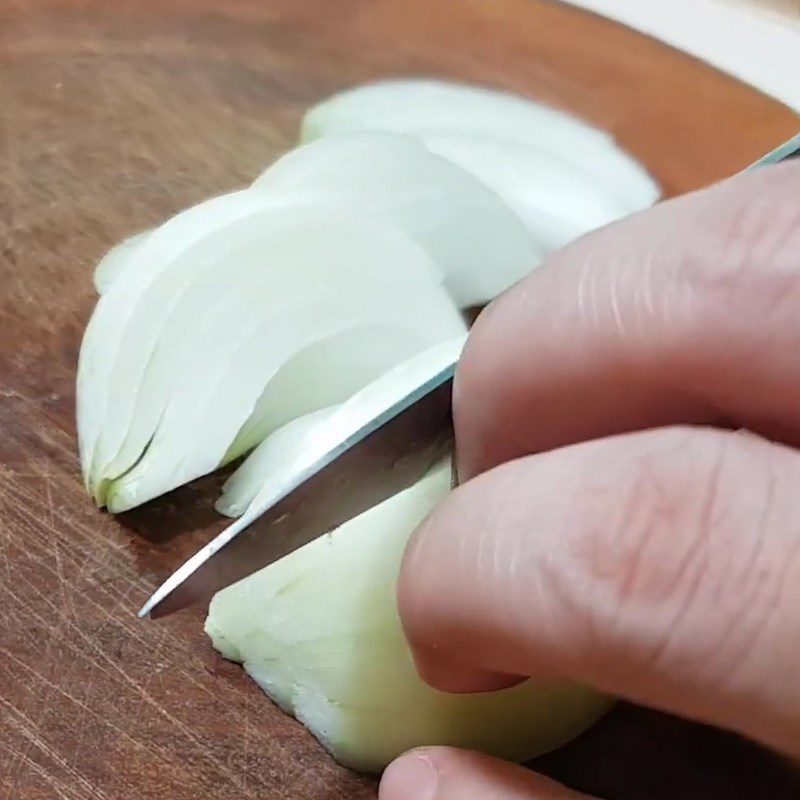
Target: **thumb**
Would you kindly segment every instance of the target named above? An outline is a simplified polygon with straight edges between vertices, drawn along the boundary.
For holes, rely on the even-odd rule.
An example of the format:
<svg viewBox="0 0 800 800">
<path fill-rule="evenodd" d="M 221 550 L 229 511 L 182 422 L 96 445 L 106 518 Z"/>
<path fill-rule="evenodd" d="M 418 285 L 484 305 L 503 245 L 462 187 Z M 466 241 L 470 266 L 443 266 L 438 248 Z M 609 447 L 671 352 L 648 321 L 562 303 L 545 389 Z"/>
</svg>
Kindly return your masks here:
<svg viewBox="0 0 800 800">
<path fill-rule="evenodd" d="M 381 781 L 379 796 L 381 800 L 592 800 L 585 795 L 570 790 L 560 784 L 519 766 L 473 752 L 444 747 L 431 747 L 411 751 L 398 759 L 388 767 Z"/>
</svg>

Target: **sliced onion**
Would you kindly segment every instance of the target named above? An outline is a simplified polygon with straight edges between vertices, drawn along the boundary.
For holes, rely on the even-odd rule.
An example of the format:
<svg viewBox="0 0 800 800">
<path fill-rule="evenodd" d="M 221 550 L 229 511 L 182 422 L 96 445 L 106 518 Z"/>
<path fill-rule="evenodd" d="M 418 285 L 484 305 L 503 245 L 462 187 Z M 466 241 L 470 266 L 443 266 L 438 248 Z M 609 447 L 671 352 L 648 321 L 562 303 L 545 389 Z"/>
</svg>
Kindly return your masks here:
<svg viewBox="0 0 800 800">
<path fill-rule="evenodd" d="M 465 329 L 456 308 L 485 303 L 538 264 L 548 252 L 654 198 L 650 177 L 606 135 L 558 111 L 509 95 L 433 81 L 400 81 L 374 85 L 344 93 L 308 113 L 304 133 L 326 137 L 286 154 L 260 176 L 250 189 L 214 198 L 120 244 L 99 263 L 94 279 L 101 296 L 84 337 L 78 371 L 78 425 L 83 477 L 96 502 L 114 511 L 125 510 L 203 474 L 244 453 L 293 419 L 343 401 L 403 359 Z"/>
<path fill-rule="evenodd" d="M 255 447 L 270 433 L 298 416 L 322 407 L 340 403 L 394 365 L 425 349 L 430 340 L 410 327 L 381 323 L 376 325 L 351 327 L 338 335 L 320 341 L 308 347 L 284 364 L 269 383 L 248 419 L 237 434 L 225 457 L 225 462 L 232 460 Z M 297 394 L 296 377 L 297 373 L 314 375 L 316 380 L 313 392 Z"/>
<path fill-rule="evenodd" d="M 450 465 L 444 463 L 410 488 L 394 496 L 279 561 L 215 595 L 210 607 L 205 630 L 225 658 L 242 663 L 249 674 L 281 707 L 304 723 L 342 765 L 374 773 L 412 746 L 437 744 L 466 747 L 521 761 L 565 743 L 593 723 L 609 706 L 611 701 L 589 689 L 563 681 L 529 681 L 514 688 L 493 693 L 455 695 L 436 692 L 421 681 L 413 665 L 396 611 L 395 584 L 408 536 L 450 489 Z M 241 531 L 282 495 L 296 474 L 367 421 L 458 358 L 466 338 L 462 335 L 435 345 L 391 370 L 335 409 L 325 409 L 291 423 L 265 440 L 228 482 L 224 502 L 227 510 L 240 510 L 260 485 L 243 516 L 228 529 Z"/>
<path fill-rule="evenodd" d="M 529 271 L 543 258 L 543 249 L 532 239 L 519 218 L 492 190 L 468 172 L 434 154 L 412 137 L 376 132 L 333 136 L 290 151 L 265 171 L 253 184 L 254 189 L 296 201 L 329 202 L 366 216 L 377 215 L 423 245 L 445 273 L 446 285 L 458 306 L 467 307 L 487 302 Z"/>
<path fill-rule="evenodd" d="M 349 208 L 365 216 L 377 216 L 411 236 L 427 250 L 444 271 L 447 285 L 458 304 L 464 307 L 485 303 L 541 262 L 545 251 L 527 232 L 518 215 L 482 180 L 477 180 L 470 169 L 465 170 L 431 152 L 413 137 L 381 132 L 335 135 L 288 152 L 253 181 L 253 189 L 269 193 L 270 201 L 282 203 L 334 203 L 341 208 Z M 99 266 L 95 279 L 103 291 L 130 260 L 135 238 L 113 249 Z"/>
<path fill-rule="evenodd" d="M 217 510 L 229 516 L 238 516 L 246 512 L 245 524 L 259 516 L 288 485 L 293 474 L 298 473 L 305 464 L 313 463 L 331 447 L 344 440 L 383 410 L 399 401 L 409 392 L 455 362 L 459 357 L 466 339 L 464 333 L 437 343 L 419 351 L 411 357 L 386 370 L 342 403 L 307 415 L 284 426 L 263 441 L 226 483 Z"/>
<path fill-rule="evenodd" d="M 209 238 L 225 230 L 230 223 L 254 214 L 254 205 L 273 204 L 274 200 L 254 197 L 249 192 L 239 192 L 212 199 L 186 210 L 164 223 L 135 250 L 107 291 L 100 299 L 84 334 L 79 360 L 77 386 L 78 430 L 82 469 L 87 486 L 95 492 L 93 463 L 97 438 L 104 429 L 107 435 L 126 436 L 127 425 L 112 431 L 105 422 L 109 404 L 109 381 L 113 366 L 118 360 L 120 345 L 130 319 L 140 307 L 140 297 L 179 292 L 186 288 L 198 263 L 208 261 L 212 254 L 206 249 Z M 127 351 L 123 360 L 128 362 L 131 379 L 126 395 L 120 402 L 125 405 L 132 404 L 138 384 L 133 377 L 140 374 L 165 318 L 164 314 L 153 319 L 147 344 L 141 342 L 144 358 Z M 155 282 L 166 267 L 171 267 L 166 280 Z"/>
<path fill-rule="evenodd" d="M 559 249 L 580 236 L 625 216 L 629 209 L 613 194 L 608 192 L 595 177 L 542 149 L 493 136 L 446 131 L 422 131 L 419 136 L 427 148 L 474 175 L 497 193 L 525 223 L 534 239 L 549 253 Z"/>
<path fill-rule="evenodd" d="M 96 290 L 99 294 L 104 294 L 130 261 L 135 251 L 144 243 L 152 231 L 146 230 L 125 239 L 107 252 L 97 265 L 94 272 L 93 279 Z"/>
<path fill-rule="evenodd" d="M 629 211 L 649 206 L 659 197 L 658 187 L 641 165 L 616 146 L 609 135 L 559 110 L 510 93 L 434 80 L 395 80 L 369 84 L 344 91 L 310 109 L 303 120 L 301 141 L 309 141 L 336 133 L 360 131 L 390 131 L 415 135 L 423 131 L 442 131 L 489 136 L 516 141 L 538 148 L 573 165 L 594 178 Z"/>
<path fill-rule="evenodd" d="M 107 387 L 108 412 L 95 447 L 93 465 L 97 499 L 114 511 L 122 511 L 217 468 L 267 385 L 281 368 L 308 347 L 355 327 L 387 325 L 429 344 L 464 329 L 463 321 L 440 285 L 441 273 L 423 250 L 405 237 L 375 221 L 361 220 L 324 206 L 274 206 L 237 220 L 175 259 L 144 292 L 126 327 Z M 317 375 L 302 368 L 302 361 L 291 386 L 295 395 L 312 392 Z M 101 300 L 111 299 L 121 289 L 122 278 Z M 351 353 L 353 343 L 341 344 Z"/>
<path fill-rule="evenodd" d="M 313 436 L 318 425 L 329 417 L 336 410 L 337 406 L 329 406 L 314 411 L 292 420 L 273 432 L 261 442 L 223 486 L 223 492 L 215 505 L 216 510 L 223 515 L 235 518 L 244 514 L 253 499 L 265 483 L 275 481 L 285 469 L 287 464 L 299 457 L 308 445 L 309 438 Z"/>
<path fill-rule="evenodd" d="M 369 83 L 345 90 L 307 110 L 302 126 L 301 139 L 307 141 L 335 132 L 362 130 L 388 130 L 412 134 L 420 128 L 439 128 L 518 138 L 545 145 L 549 144 L 582 148 L 610 142 L 607 134 L 564 112 L 547 105 L 510 93 L 477 86 L 431 79 L 396 79 Z"/>
</svg>

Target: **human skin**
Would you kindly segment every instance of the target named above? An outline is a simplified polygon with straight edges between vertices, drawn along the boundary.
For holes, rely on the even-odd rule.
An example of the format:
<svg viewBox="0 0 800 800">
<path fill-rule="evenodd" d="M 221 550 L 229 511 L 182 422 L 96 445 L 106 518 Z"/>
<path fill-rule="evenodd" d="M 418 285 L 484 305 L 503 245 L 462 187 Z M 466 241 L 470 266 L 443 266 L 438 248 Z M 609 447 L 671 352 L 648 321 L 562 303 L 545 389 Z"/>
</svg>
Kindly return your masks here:
<svg viewBox="0 0 800 800">
<path fill-rule="evenodd" d="M 454 692 L 485 690 L 515 683 L 524 676 L 557 675 L 581 681 L 628 700 L 732 730 L 790 756 L 800 756 L 800 455 L 792 446 L 800 444 L 800 164 L 784 164 L 748 173 L 664 204 L 580 239 L 504 294 L 477 319 L 462 358 L 453 388 L 459 486 L 415 533 L 406 552 L 398 589 L 399 610 L 420 673 L 433 687 Z M 427 748 L 404 755 L 388 767 L 381 784 L 381 800 L 575 800 L 583 796 L 513 764 L 447 748 Z"/>
</svg>

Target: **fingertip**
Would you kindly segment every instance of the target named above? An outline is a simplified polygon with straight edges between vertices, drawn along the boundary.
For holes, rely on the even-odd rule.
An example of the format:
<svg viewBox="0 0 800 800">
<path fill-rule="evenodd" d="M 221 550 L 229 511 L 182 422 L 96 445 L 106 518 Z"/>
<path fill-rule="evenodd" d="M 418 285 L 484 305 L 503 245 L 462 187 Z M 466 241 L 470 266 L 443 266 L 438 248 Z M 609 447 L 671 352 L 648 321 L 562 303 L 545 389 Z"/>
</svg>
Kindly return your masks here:
<svg viewBox="0 0 800 800">
<path fill-rule="evenodd" d="M 435 530 L 441 527 L 447 515 L 441 505 L 417 530 L 411 538 L 402 562 L 397 589 L 397 605 L 403 628 L 419 677 L 429 686 L 443 692 L 458 694 L 494 691 L 515 685 L 525 678 L 495 672 L 469 664 L 464 659 L 454 660 L 442 654 L 448 649 L 439 639 L 440 633 L 432 614 L 447 565 L 442 563 L 438 548 L 430 546 L 432 537 L 436 536 Z M 478 637 L 469 636 L 472 641 L 463 642 L 459 652 L 480 652 L 487 645 Z"/>
<path fill-rule="evenodd" d="M 385 771 L 380 784 L 379 794 L 380 800 L 485 800 L 490 797 L 499 800 L 592 800 L 584 795 L 571 791 L 562 785 L 518 765 L 472 751 L 445 746 L 436 746 L 413 750 L 399 757 Z"/>
<path fill-rule="evenodd" d="M 439 782 L 439 773 L 435 764 L 429 756 L 425 748 L 421 748 L 409 752 L 397 759 L 388 766 L 381 779 L 379 789 L 379 800 L 434 800 L 437 795 L 437 789 Z"/>
</svg>

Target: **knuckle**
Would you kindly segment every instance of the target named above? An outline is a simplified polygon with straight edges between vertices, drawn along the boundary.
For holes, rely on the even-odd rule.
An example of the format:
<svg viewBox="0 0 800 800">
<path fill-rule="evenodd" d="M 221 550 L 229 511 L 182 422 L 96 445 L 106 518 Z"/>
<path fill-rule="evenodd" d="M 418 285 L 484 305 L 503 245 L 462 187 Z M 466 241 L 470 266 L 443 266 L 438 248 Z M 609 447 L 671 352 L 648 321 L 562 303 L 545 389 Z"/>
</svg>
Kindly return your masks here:
<svg viewBox="0 0 800 800">
<path fill-rule="evenodd" d="M 584 502 L 570 536 L 571 586 L 567 592 L 573 613 L 579 607 L 586 630 L 585 640 L 593 658 L 605 650 L 616 654 L 630 650 L 630 667 L 649 672 L 673 669 L 677 661 L 691 657 L 706 672 L 715 662 L 724 676 L 732 657 L 739 658 L 755 640 L 772 608 L 777 586 L 765 585 L 762 530 L 772 491 L 769 474 L 756 481 L 743 474 L 743 461 L 737 454 L 736 434 L 675 428 L 642 436 L 620 468 L 582 486 Z M 743 503 L 740 493 L 746 476 L 749 494 Z M 710 617 L 718 621 L 711 630 L 707 624 Z"/>
<path fill-rule="evenodd" d="M 796 201 L 800 186 L 800 168 L 796 165 L 786 165 L 755 176 L 747 176 L 750 186 L 733 181 L 721 185 L 707 193 L 691 218 L 690 229 L 685 232 L 685 257 L 676 262 L 673 277 L 673 286 L 679 296 L 688 300 L 692 322 L 689 333 L 694 336 L 700 328 L 704 334 L 717 329 L 725 336 L 735 335 L 738 343 L 761 346 L 755 333 L 766 328 L 773 330 L 784 320 L 793 322 L 793 312 L 800 300 L 800 208 Z M 763 321 L 768 319 L 772 325 L 764 326 Z M 796 330 L 796 322 L 789 329 Z"/>
</svg>

